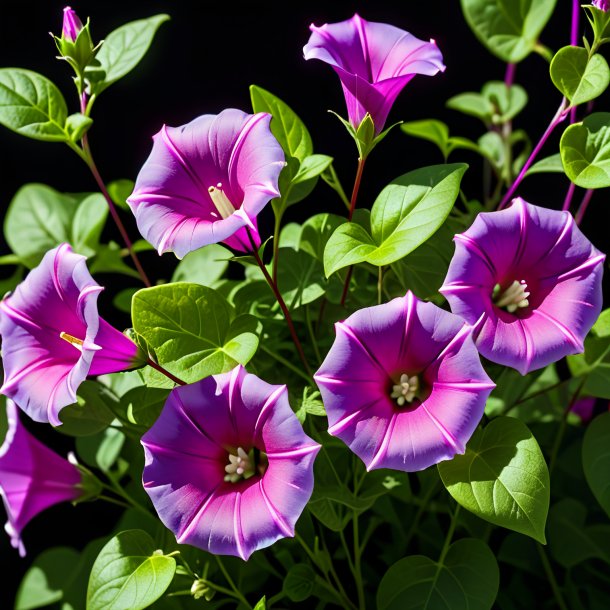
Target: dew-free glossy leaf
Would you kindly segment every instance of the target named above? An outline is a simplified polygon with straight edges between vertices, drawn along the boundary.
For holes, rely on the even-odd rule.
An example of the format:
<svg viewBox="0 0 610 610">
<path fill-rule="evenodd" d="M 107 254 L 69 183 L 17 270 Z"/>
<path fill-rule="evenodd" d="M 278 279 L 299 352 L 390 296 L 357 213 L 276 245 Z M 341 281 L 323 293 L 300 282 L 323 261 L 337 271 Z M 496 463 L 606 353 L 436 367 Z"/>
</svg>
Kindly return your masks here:
<svg viewBox="0 0 610 610">
<path fill-rule="evenodd" d="M 401 559 L 390 567 L 381 580 L 377 593 L 377 610 L 490 610 L 498 593 L 499 581 L 499 571 L 495 556 L 486 544 L 481 540 L 465 538 L 452 543 L 441 565 L 424 555 L 415 555 Z"/>
<path fill-rule="evenodd" d="M 200 284 L 205 286 L 214 287 L 227 269 L 228 265 L 228 261 L 232 256 L 231 251 L 224 247 L 218 244 L 210 244 L 187 254 L 178 264 L 172 276 L 172 282 L 178 282 L 185 281 Z"/>
<path fill-rule="evenodd" d="M 61 142 L 69 139 L 65 126 L 67 115 L 67 107 L 63 96 L 59 90 L 50 80 L 35 72 L 19 68 L 1 68 L 0 73 L 0 124 L 20 134 L 37 140 Z"/>
<path fill-rule="evenodd" d="M 291 567 L 286 576 L 283 583 L 283 592 L 292 602 L 302 602 L 309 598 L 314 590 L 316 575 L 310 565 L 301 563 Z"/>
<path fill-rule="evenodd" d="M 583 467 L 588 484 L 599 503 L 610 517 L 610 413 L 603 413 L 595 418 L 588 426 L 583 441 L 582 455 Z"/>
<path fill-rule="evenodd" d="M 556 0 L 461 0 L 462 9 L 467 22 L 481 43 L 492 53 L 504 61 L 514 63 L 520 62 L 533 50 L 537 43 L 541 32 L 554 11 Z"/>
<path fill-rule="evenodd" d="M 426 119 L 401 124 L 401 130 L 408 135 L 429 141 L 437 145 L 445 159 L 452 151 L 457 148 L 473 150 L 477 150 L 476 144 L 466 138 L 460 137 L 450 137 L 448 128 L 446 124 L 440 121 L 433 119 Z"/>
<path fill-rule="evenodd" d="M 357 222 L 348 222 L 338 228 L 327 242 L 324 255 L 324 266 L 327 277 L 341 268 L 358 263 L 365 262 L 378 266 L 388 265 L 407 255 L 433 235 L 446 219 L 458 195 L 461 179 L 468 166 L 464 164 L 446 164 L 423 168 L 403 175 L 384 188 L 373 205 L 371 212 L 371 234 Z"/>
<path fill-rule="evenodd" d="M 268 91 L 255 85 L 250 85 L 250 91 L 252 104 L 254 112 L 267 112 L 273 116 L 270 127 L 272 132 L 282 147 L 286 155 L 297 159 L 301 163 L 313 153 L 313 145 L 310 134 L 302 121 L 294 111 L 283 101 Z"/>
<path fill-rule="evenodd" d="M 105 73 L 103 80 L 95 83 L 94 88 L 96 94 L 98 95 L 109 86 L 130 72 L 142 59 L 150 46 L 157 30 L 161 24 L 171 18 L 165 14 L 160 14 L 149 18 L 137 20 L 124 24 L 109 34 L 105 39 L 96 57 Z"/>
<path fill-rule="evenodd" d="M 572 105 L 576 106 L 594 99 L 603 93 L 610 83 L 610 70 L 606 61 L 602 55 L 596 53 L 590 58 L 586 48 L 574 46 L 565 46 L 555 54 L 550 66 L 550 75 L 553 82 L 562 94 L 570 101 Z"/>
<path fill-rule="evenodd" d="M 573 124 L 566 129 L 562 136 L 560 143 L 560 150 L 563 167 L 568 178 L 578 186 L 589 189 L 604 188 L 610 186 L 610 113 L 599 112 L 589 115 L 580 123 Z"/>
<path fill-rule="evenodd" d="M 306 252 L 317 258 L 321 263 L 323 260 L 325 247 L 328 240 L 336 228 L 345 222 L 344 218 L 334 214 L 322 213 L 310 217 L 302 226 L 300 239 L 298 249 Z"/>
<path fill-rule="evenodd" d="M 77 402 L 62 409 L 59 417 L 63 424 L 56 429 L 63 433 L 72 436 L 88 436 L 101 432 L 111 424 L 115 417 L 111 407 L 116 404 L 116 400 L 111 392 L 104 386 L 97 382 L 86 380 L 79 387 L 77 393 Z"/>
<path fill-rule="evenodd" d="M 467 446 L 465 454 L 455 456 L 452 460 L 439 463 L 438 470 L 444 485 L 455 500 L 466 509 L 491 523 L 528 535 L 541 542 L 545 542 L 544 530 L 549 506 L 550 488 L 548 469 L 537 441 L 525 424 L 518 420 L 508 417 L 496 417 L 485 428 L 476 431 Z"/>
<path fill-rule="evenodd" d="M 132 315 L 134 330 L 143 337 L 154 350 L 159 363 L 186 382 L 190 383 L 211 375 L 231 370 L 238 364 L 246 365 L 258 348 L 257 320 L 248 314 L 237 316 L 234 308 L 216 290 L 196 284 L 180 282 L 139 290 L 132 299 Z"/>
<path fill-rule="evenodd" d="M 527 176 L 538 173 L 559 173 L 563 174 L 564 170 L 560 153 L 557 153 L 544 158 L 533 164 L 525 174 Z"/>
<path fill-rule="evenodd" d="M 162 551 L 158 550 L 149 534 L 141 530 L 128 530 L 120 533 L 107 543 L 98 556 L 92 568 L 87 594 L 87 610 L 140 610 L 149 606 L 162 596 L 169 586 L 174 576 L 176 565 L 174 558 L 163 555 Z"/>
<path fill-rule="evenodd" d="M 31 610 L 47 606 L 62 600 L 64 593 L 71 585 L 77 573 L 80 557 L 78 552 L 71 548 L 65 547 L 55 547 L 42 552 L 35 560 L 24 576 L 19 586 L 15 600 L 14 610 Z"/>
<path fill-rule="evenodd" d="M 71 235 L 71 243 L 75 251 L 88 256 L 94 255 L 98 248 L 102 231 L 105 225 L 108 214 L 108 206 L 103 196 L 98 193 L 93 193 L 82 200 L 77 209 L 72 220 Z"/>
</svg>

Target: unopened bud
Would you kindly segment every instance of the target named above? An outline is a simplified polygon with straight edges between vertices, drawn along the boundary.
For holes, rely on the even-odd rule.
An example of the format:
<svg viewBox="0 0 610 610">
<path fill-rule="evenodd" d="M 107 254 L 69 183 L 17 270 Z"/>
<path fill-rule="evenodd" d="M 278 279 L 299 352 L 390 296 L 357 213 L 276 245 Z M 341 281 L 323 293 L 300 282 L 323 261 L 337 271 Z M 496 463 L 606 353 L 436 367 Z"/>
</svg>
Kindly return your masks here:
<svg viewBox="0 0 610 610">
<path fill-rule="evenodd" d="M 195 600 L 204 597 L 206 601 L 210 601 L 214 597 L 215 591 L 208 586 L 205 581 L 200 579 L 196 579 L 193 583 L 191 587 L 191 594 Z"/>
<path fill-rule="evenodd" d="M 83 28 L 83 24 L 74 10 L 67 5 L 64 9 L 62 34 L 63 38 L 71 42 L 75 42 L 79 33 Z"/>
</svg>

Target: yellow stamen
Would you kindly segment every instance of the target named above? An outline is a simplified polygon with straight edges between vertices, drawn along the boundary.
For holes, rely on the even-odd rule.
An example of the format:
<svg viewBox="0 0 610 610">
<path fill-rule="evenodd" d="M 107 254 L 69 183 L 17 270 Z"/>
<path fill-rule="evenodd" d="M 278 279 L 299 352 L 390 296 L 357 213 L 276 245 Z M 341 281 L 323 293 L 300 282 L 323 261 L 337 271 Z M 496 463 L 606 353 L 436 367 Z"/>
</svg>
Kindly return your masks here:
<svg viewBox="0 0 610 610">
<path fill-rule="evenodd" d="M 221 217 L 225 219 L 232 215 L 236 210 L 222 189 L 222 183 L 218 183 L 215 188 L 213 185 L 208 188 L 208 192 L 213 203 Z"/>
<path fill-rule="evenodd" d="M 69 334 L 62 331 L 61 333 L 60 331 L 60 338 L 66 341 L 71 344 L 76 348 L 82 351 L 83 341 Z"/>
</svg>

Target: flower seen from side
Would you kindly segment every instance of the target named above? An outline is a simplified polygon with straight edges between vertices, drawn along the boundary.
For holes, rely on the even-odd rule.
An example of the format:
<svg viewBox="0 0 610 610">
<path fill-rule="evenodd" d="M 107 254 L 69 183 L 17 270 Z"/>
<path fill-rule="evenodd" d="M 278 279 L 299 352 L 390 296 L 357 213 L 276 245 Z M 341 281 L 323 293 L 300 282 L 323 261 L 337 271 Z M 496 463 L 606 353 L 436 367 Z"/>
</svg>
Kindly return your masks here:
<svg viewBox="0 0 610 610">
<path fill-rule="evenodd" d="M 479 214 L 469 230 L 455 236 L 456 249 L 441 291 L 447 299 L 452 311 L 474 326 L 473 336 L 480 353 L 491 361 L 517 369 L 522 374 L 541 368 L 568 355 L 583 352 L 583 340 L 599 315 L 602 305 L 601 284 L 605 255 L 598 251 L 582 233 L 569 213 L 539 207 L 517 198 L 507 210 Z"/>
<path fill-rule="evenodd" d="M 306 435 L 289 405 L 286 387 L 270 385 L 238 366 L 230 372 L 206 378 L 196 383 L 173 389 L 158 420 L 142 438 L 145 454 L 143 483 L 161 520 L 176 536 L 178 542 L 190 544 L 215 554 L 238 556 L 245 560 L 256 550 L 267 547 L 282 537 L 293 536 L 295 525 L 313 491 L 313 463 L 320 446 Z"/>
<path fill-rule="evenodd" d="M 18 550 L 21 556 L 25 556 L 25 550 L 20 534 L 29 521 L 42 511 L 57 503 L 77 500 L 86 492 L 81 485 L 82 475 L 77 467 L 48 448 L 29 433 L 20 421 L 17 406 L 10 398 L 6 403 L 8 427 L 4 441 L 0 448 L 0 492 L 8 517 L 5 528 L 11 539 L 12 546 Z"/>
<path fill-rule="evenodd" d="M 71 42 L 75 42 L 80 32 L 83 28 L 83 25 L 80 19 L 74 10 L 71 7 L 67 6 L 63 9 L 63 21 L 62 34 L 63 38 Z"/>
<path fill-rule="evenodd" d="M 312 33 L 304 51 L 305 60 L 318 59 L 331 65 L 340 78 L 347 106 L 349 121 L 356 130 L 368 112 L 372 116 L 376 135 L 382 131 L 389 113 L 396 98 L 407 83 L 417 74 L 432 76 L 445 69 L 441 52 L 434 41 L 426 42 L 401 29 L 388 24 L 366 21 L 356 14 L 350 19 L 342 22 L 309 27 Z"/>
<path fill-rule="evenodd" d="M 204 115 L 183 126 L 175 128 L 164 126 L 154 137 L 153 149 L 137 178 L 134 191 L 128 200 L 141 234 L 161 253 L 172 250 L 180 259 L 192 251 L 209 244 L 221 242 L 238 251 L 251 251 L 252 247 L 248 232 L 253 238 L 257 248 L 260 244 L 256 217 L 270 200 L 279 196 L 278 179 L 284 164 L 284 152 L 269 128 L 271 115 L 264 113 L 250 114 L 234 109 L 227 109 L 216 115 Z"/>
<path fill-rule="evenodd" d="M 361 309 L 336 325 L 336 339 L 320 368 L 314 376 L 322 395 L 329 422 L 329 433 L 342 439 L 363 461 L 368 469 L 389 468 L 405 471 L 418 471 L 465 451 L 465 446 L 483 415 L 486 400 L 494 386 L 484 370 L 471 337 L 471 329 L 458 317 L 432 304 L 421 301 L 409 291 L 406 296 L 381 305 Z"/>
<path fill-rule="evenodd" d="M 61 425 L 59 414 L 62 408 L 77 401 L 76 390 L 88 375 L 98 375 L 121 371 L 143 364 L 137 345 L 101 318 L 98 313 L 97 298 L 103 287 L 97 284 L 88 271 L 85 256 L 74 253 L 69 244 L 62 244 L 46 253 L 41 262 L 12 293 L 0 302 L 0 333 L 2 337 L 2 357 L 4 369 L 4 382 L 0 392 L 11 398 L 35 421 L 48 422 L 55 426 Z"/>
<path fill-rule="evenodd" d="M 596 8 L 605 12 L 607 12 L 610 8 L 610 0 L 592 0 L 591 4 Z"/>
</svg>

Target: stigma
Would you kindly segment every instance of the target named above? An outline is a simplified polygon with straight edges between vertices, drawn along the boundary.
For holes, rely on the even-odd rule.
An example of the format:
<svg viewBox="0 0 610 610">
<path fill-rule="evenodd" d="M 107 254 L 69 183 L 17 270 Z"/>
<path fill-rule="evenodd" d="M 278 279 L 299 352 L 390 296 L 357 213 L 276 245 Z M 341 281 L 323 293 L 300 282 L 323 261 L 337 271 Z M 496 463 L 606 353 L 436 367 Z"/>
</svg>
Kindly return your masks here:
<svg viewBox="0 0 610 610">
<path fill-rule="evenodd" d="M 218 182 L 216 186 L 211 186 L 208 188 L 208 192 L 213 203 L 220 216 L 225 219 L 232 215 L 236 210 L 222 189 L 222 183 Z"/>
<path fill-rule="evenodd" d="M 235 483 L 241 480 L 246 480 L 255 474 L 253 450 L 249 455 L 242 447 L 238 447 L 236 453 L 228 453 L 229 462 L 225 467 L 225 472 L 227 473 L 224 478 L 225 482 Z"/>
<path fill-rule="evenodd" d="M 419 380 L 417 376 L 412 376 L 410 377 L 406 374 L 402 374 L 399 383 L 393 385 L 391 396 L 399 406 L 403 406 L 407 403 L 411 403 L 415 399 L 419 389 Z"/>
</svg>

